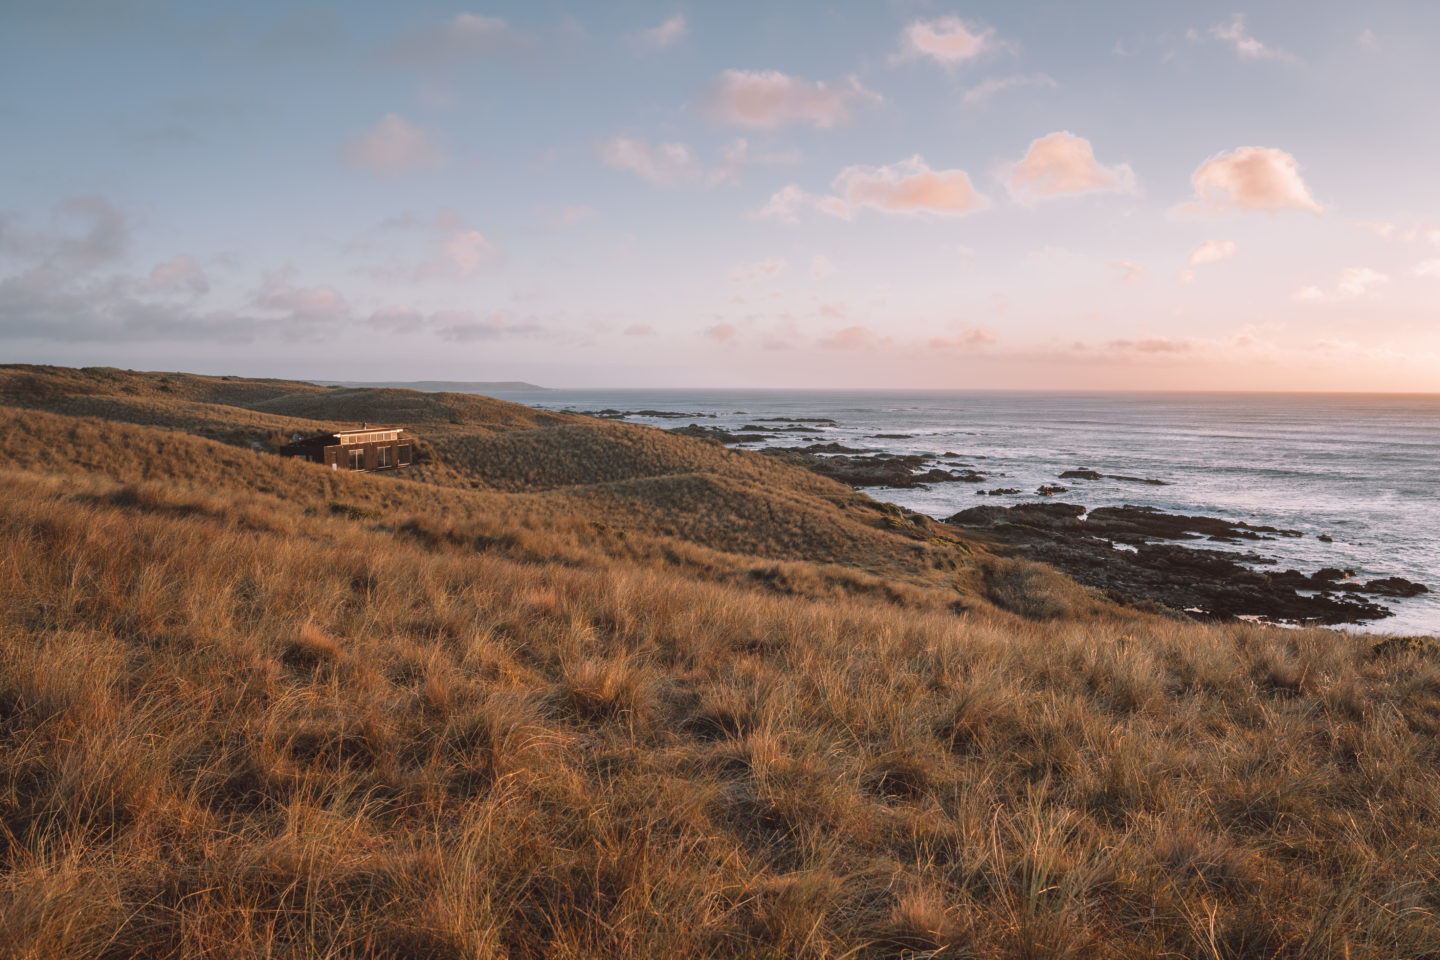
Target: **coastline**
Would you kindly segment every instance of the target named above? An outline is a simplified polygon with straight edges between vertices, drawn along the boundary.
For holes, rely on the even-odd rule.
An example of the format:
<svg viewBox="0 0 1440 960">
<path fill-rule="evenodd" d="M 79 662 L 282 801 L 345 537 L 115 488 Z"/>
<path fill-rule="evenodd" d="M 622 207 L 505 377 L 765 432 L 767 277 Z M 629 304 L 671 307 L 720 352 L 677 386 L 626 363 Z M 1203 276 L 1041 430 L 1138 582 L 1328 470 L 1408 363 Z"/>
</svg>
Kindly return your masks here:
<svg viewBox="0 0 1440 960">
<path fill-rule="evenodd" d="M 1253 394 L 1095 394 L 1016 392 L 700 391 L 566 391 L 524 400 L 547 409 L 596 410 L 607 417 L 712 437 L 731 447 L 775 453 L 938 522 L 977 505 L 1011 508 L 1062 500 L 1092 509 L 1151 508 L 1167 513 L 1294 530 L 1302 537 L 1274 539 L 1257 556 L 1245 542 L 1224 538 L 1203 543 L 1213 554 L 1210 576 L 1249 582 L 1246 589 L 1271 590 L 1281 602 L 1259 615 L 1284 620 L 1327 603 L 1296 604 L 1295 595 L 1326 594 L 1343 602 L 1365 596 L 1353 587 L 1393 578 L 1428 585 L 1436 566 L 1431 547 L 1414 534 L 1427 515 L 1422 482 L 1375 472 L 1393 451 L 1374 452 L 1375 435 L 1361 436 L 1362 414 L 1424 429 L 1440 398 L 1428 396 Z M 1440 633 L 1440 600 L 1434 592 L 1408 596 L 1372 596 L 1393 615 L 1345 621 L 1343 607 L 1322 613 L 1325 621 L 1359 631 Z M 1116 579 L 1089 567 L 1114 560 L 1126 546 L 1064 550 L 1025 545 L 1021 550 L 1102 589 L 1116 589 Z M 1330 443 L 1363 442 L 1351 465 L 1337 459 L 1307 420 L 1315 402 L 1347 412 L 1350 433 Z M 1295 448 L 1285 463 L 1245 462 L 1252 448 L 1283 450 L 1288 443 Z M 1204 418 L 1215 403 L 1227 418 L 1243 414 L 1240 428 L 1213 431 Z M 1340 581 L 1302 582 L 1325 569 L 1354 572 Z M 1184 556 L 1147 550 L 1147 555 L 1171 567 Z M 1137 597 L 1134 582 L 1120 585 L 1116 595 Z M 1205 450 L 1213 446 L 1222 450 L 1208 464 Z M 1151 600 L 1175 592 L 1150 589 Z"/>
</svg>

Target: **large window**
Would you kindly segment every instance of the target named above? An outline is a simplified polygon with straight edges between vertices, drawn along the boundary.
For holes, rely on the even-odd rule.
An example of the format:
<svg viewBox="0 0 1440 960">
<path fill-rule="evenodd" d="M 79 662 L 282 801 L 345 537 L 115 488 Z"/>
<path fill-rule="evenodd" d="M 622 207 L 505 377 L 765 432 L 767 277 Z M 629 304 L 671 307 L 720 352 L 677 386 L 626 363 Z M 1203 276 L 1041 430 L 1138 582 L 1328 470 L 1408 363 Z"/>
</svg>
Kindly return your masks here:
<svg viewBox="0 0 1440 960">
<path fill-rule="evenodd" d="M 349 452 L 349 465 L 351 470 L 361 470 L 365 469 L 365 452 L 363 448 L 352 448 Z"/>
<path fill-rule="evenodd" d="M 410 443 L 402 442 L 397 446 L 398 460 L 398 465 L 407 465 L 411 464 L 412 450 Z"/>
<path fill-rule="evenodd" d="M 376 447 L 376 468 L 379 469 L 389 468 L 394 466 L 393 457 L 393 448 L 387 444 Z"/>
</svg>

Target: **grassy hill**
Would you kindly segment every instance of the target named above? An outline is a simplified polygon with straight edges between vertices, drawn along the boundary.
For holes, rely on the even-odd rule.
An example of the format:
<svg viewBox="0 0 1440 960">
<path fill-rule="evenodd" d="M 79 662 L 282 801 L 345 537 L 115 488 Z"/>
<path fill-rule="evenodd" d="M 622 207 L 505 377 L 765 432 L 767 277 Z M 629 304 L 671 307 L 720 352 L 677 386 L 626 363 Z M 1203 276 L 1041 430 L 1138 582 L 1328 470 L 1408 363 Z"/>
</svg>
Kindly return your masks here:
<svg viewBox="0 0 1440 960">
<path fill-rule="evenodd" d="M 7 366 L 0 378 L 0 957 L 624 958 L 629 957 L 1440 957 L 1440 658 L 1432 641 L 1212 623 L 1118 606 L 1051 570 L 777 460 L 645 428 L 462 395 L 169 374 Z M 421 461 L 410 471 L 358 476 L 274 455 L 288 435 L 361 422 L 404 423 L 421 439 Z"/>
</svg>

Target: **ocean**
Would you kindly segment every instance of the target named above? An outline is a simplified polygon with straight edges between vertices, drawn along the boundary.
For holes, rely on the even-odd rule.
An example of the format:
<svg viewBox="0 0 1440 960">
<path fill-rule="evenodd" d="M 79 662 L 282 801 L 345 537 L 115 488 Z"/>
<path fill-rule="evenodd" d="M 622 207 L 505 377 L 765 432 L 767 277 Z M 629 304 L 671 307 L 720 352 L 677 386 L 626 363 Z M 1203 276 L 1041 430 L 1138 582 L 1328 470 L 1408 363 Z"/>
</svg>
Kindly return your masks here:
<svg viewBox="0 0 1440 960">
<path fill-rule="evenodd" d="M 970 506 L 1038 501 L 1041 484 L 1069 487 L 1053 499 L 1092 507 L 1131 504 L 1299 530 L 1303 537 L 1229 545 L 1204 542 L 1206 548 L 1256 551 L 1279 561 L 1272 569 L 1338 567 L 1366 577 L 1398 576 L 1425 583 L 1433 592 L 1412 599 L 1381 599 L 1396 616 L 1344 629 L 1440 635 L 1440 395 L 816 391 L 764 390 L 550 390 L 497 395 L 546 409 L 657 411 L 697 414 L 691 418 L 629 417 L 628 421 L 673 428 L 691 422 L 734 429 L 767 418 L 829 418 L 835 425 L 815 425 L 819 434 L 775 434 L 747 449 L 834 441 L 873 452 L 951 454 L 988 477 L 983 484 L 945 483 L 917 489 L 867 488 L 866 493 L 940 519 Z M 1112 480 L 1061 480 L 1060 472 L 1077 468 L 1166 481 L 1164 487 Z M 975 489 L 1017 488 L 1015 495 L 977 497 Z"/>
</svg>

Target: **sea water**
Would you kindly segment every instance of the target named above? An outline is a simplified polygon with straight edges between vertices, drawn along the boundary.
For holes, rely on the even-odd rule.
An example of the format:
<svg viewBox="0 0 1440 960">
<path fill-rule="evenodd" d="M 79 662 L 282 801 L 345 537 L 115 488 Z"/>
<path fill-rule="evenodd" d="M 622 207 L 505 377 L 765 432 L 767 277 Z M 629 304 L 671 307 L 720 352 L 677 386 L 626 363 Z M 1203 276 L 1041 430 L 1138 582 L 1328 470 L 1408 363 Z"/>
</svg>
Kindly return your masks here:
<svg viewBox="0 0 1440 960">
<path fill-rule="evenodd" d="M 1037 489 L 1046 483 L 1070 488 L 1053 499 L 1093 507 L 1132 504 L 1298 530 L 1305 536 L 1231 545 L 1201 542 L 1207 548 L 1254 551 L 1279 561 L 1272 569 L 1350 568 L 1361 578 L 1397 576 L 1425 583 L 1433 592 L 1411 599 L 1377 598 L 1396 615 L 1355 629 L 1440 635 L 1440 395 L 798 391 L 766 390 L 553 390 L 502 396 L 544 409 L 653 410 L 702 415 L 690 418 L 630 417 L 626 420 L 670 428 L 692 422 L 733 429 L 768 418 L 829 418 L 836 424 L 809 424 L 821 432 L 772 434 L 747 449 L 833 441 L 865 451 L 955 456 L 987 477 L 983 484 L 943 483 L 914 489 L 866 488 L 870 495 L 941 519 L 969 506 L 1040 501 Z M 1165 481 L 1164 487 L 1112 480 L 1061 480 L 1059 473 L 1074 468 Z M 976 489 L 1018 488 L 1016 495 L 976 496 Z M 905 434 L 905 439 L 879 438 L 877 434 Z"/>
</svg>

